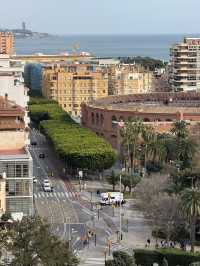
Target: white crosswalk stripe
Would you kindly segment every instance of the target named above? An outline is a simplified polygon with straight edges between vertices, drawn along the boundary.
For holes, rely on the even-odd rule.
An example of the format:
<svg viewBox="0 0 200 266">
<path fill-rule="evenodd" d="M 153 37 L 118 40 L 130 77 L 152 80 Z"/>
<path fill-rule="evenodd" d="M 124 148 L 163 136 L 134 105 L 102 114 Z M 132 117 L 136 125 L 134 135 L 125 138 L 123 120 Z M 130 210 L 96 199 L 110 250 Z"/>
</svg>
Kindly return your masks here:
<svg viewBox="0 0 200 266">
<path fill-rule="evenodd" d="M 48 192 L 36 192 L 38 193 L 34 193 L 34 197 L 35 199 L 48 198 L 56 198 L 59 202 L 59 199 L 64 199 L 72 197 L 72 193 L 70 192 L 52 192 L 54 193 Z"/>
</svg>

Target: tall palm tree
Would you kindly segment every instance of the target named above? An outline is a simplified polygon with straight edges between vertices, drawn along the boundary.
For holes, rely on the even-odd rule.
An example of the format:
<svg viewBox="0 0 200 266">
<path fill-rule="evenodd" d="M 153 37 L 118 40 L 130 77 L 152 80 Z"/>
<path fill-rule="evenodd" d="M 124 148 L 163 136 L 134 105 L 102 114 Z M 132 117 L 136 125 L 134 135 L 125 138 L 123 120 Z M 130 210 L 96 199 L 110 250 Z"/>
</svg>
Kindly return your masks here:
<svg viewBox="0 0 200 266">
<path fill-rule="evenodd" d="M 148 159 L 148 156 L 151 151 L 151 145 L 153 141 L 154 143 L 155 135 L 155 134 L 152 127 L 150 126 L 145 125 L 143 128 L 142 134 L 144 149 L 144 166 L 146 170 L 146 163 Z"/>
<path fill-rule="evenodd" d="M 138 156 L 139 146 L 140 148 L 141 142 L 141 136 L 143 129 L 144 126 L 141 120 L 135 120 L 126 122 L 121 132 L 122 140 L 122 144 L 127 154 L 128 158 L 128 164 L 132 172 L 134 173 L 135 169 L 135 161 Z"/>
<path fill-rule="evenodd" d="M 188 188 L 183 191 L 181 198 L 182 199 L 183 209 L 187 215 L 189 219 L 190 223 L 190 232 L 191 248 L 191 252 L 194 252 L 195 241 L 196 237 L 195 238 L 196 230 L 196 224 L 197 216 L 200 215 L 200 190 L 197 188 L 191 187 L 193 188 Z"/>
</svg>

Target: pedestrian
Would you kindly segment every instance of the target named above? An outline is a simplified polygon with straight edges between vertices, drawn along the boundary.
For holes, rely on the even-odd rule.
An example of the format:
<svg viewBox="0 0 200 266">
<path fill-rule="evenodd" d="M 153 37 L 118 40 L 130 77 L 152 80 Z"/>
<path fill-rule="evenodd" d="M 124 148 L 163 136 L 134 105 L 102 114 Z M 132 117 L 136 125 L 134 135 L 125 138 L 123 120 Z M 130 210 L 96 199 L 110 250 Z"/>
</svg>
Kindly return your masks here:
<svg viewBox="0 0 200 266">
<path fill-rule="evenodd" d="M 148 238 L 147 241 L 147 246 L 150 247 L 151 240 Z"/>
</svg>

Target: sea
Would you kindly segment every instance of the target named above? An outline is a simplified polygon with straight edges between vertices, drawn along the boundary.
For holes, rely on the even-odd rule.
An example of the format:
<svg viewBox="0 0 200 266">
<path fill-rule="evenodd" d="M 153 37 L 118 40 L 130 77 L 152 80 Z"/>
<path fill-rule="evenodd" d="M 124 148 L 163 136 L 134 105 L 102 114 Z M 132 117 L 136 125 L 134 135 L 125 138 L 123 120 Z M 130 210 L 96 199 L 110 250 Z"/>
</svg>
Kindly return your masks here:
<svg viewBox="0 0 200 266">
<path fill-rule="evenodd" d="M 24 38 L 15 40 L 15 50 L 16 54 L 36 54 L 34 53 L 53 54 L 70 53 L 73 51 L 73 47 L 76 47 L 77 52 L 85 51 L 90 53 L 95 56 L 100 57 L 122 57 L 143 56 L 147 56 L 167 61 L 169 60 L 169 52 L 170 46 L 176 43 L 181 41 L 185 36 L 190 37 L 200 37 L 200 34 L 174 34 L 152 35 L 147 35 L 81 35 L 59 36 L 51 36 L 44 38 Z"/>
</svg>

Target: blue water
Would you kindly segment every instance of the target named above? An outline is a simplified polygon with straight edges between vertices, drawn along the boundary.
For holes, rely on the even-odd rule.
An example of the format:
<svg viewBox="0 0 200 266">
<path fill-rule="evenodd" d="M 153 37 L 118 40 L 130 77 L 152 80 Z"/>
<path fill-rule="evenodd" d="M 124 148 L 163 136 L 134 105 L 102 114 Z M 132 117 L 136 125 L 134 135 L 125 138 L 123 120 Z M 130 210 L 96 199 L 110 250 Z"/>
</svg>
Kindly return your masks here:
<svg viewBox="0 0 200 266">
<path fill-rule="evenodd" d="M 148 56 L 165 60 L 169 60 L 169 49 L 172 44 L 179 42 L 183 39 L 184 36 L 180 34 L 181 35 L 117 35 L 112 36 L 106 35 L 96 35 L 89 36 L 85 35 L 61 36 L 57 37 L 55 36 L 46 38 L 24 39 L 15 39 L 15 50 L 17 54 L 32 54 L 40 52 L 46 54 L 56 54 L 64 52 L 72 52 L 72 47 L 75 43 L 79 43 L 80 47 L 79 51 L 86 51 L 96 56 L 107 57 L 139 56 Z"/>
</svg>

